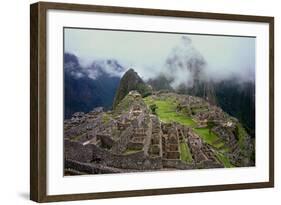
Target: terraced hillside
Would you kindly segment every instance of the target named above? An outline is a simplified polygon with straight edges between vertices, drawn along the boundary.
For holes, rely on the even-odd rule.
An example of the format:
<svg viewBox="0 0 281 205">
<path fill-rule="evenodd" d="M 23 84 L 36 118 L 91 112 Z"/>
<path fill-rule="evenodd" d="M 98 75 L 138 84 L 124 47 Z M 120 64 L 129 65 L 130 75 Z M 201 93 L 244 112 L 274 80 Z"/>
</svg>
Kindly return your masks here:
<svg viewBox="0 0 281 205">
<path fill-rule="evenodd" d="M 193 132 L 199 135 L 202 140 L 214 149 L 216 157 L 225 167 L 244 166 L 248 164 L 254 165 L 253 154 L 254 156 L 254 146 L 250 137 L 238 120 L 230 116 L 219 108 L 206 102 L 204 99 L 192 96 L 175 94 L 176 93 L 163 93 L 159 92 L 144 99 L 144 100 L 148 107 L 154 106 L 156 109 L 155 113 L 162 122 L 170 123 L 175 122 L 191 128 Z"/>
<path fill-rule="evenodd" d="M 219 108 L 210 104 L 201 98 L 185 95 L 181 95 L 174 93 L 156 92 L 147 97 L 143 98 L 141 94 L 136 91 L 130 91 L 118 104 L 114 110 L 105 112 L 102 108 L 96 108 L 92 111 L 88 113 L 75 113 L 70 120 L 65 120 L 64 125 L 65 167 L 65 174 L 79 174 L 112 173 L 175 169 L 203 169 L 212 168 L 252 166 L 254 163 L 252 156 L 254 153 L 254 148 L 253 143 L 243 127 L 236 119 L 228 115 Z"/>
</svg>

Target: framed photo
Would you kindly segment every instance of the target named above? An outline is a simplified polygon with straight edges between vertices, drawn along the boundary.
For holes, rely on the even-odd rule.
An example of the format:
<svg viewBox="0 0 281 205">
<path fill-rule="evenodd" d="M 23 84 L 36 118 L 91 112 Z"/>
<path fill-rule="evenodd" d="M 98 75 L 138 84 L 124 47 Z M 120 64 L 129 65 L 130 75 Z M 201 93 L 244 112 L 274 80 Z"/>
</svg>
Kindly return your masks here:
<svg viewBox="0 0 281 205">
<path fill-rule="evenodd" d="M 272 17 L 133 8 L 39 2 L 31 5 L 30 32 L 31 91 L 30 182 L 31 201 L 44 202 L 169 194 L 274 187 L 274 18 Z"/>
</svg>

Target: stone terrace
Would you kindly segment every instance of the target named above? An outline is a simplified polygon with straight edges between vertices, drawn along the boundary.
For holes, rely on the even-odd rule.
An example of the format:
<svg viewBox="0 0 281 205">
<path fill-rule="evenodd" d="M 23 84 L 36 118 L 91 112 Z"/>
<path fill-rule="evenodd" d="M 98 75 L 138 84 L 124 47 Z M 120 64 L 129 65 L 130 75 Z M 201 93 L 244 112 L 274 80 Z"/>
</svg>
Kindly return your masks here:
<svg viewBox="0 0 281 205">
<path fill-rule="evenodd" d="M 157 116 L 150 114 L 149 108 L 141 101 L 142 99 L 135 91 L 128 94 L 132 95 L 134 100 L 129 106 L 128 111 L 118 112 L 119 113 L 104 112 L 102 108 L 97 108 L 87 114 L 83 113 L 75 113 L 71 119 L 64 122 L 65 157 L 68 173 L 88 172 L 99 173 L 113 173 L 131 170 L 133 171 L 140 170 L 182 169 L 205 168 L 222 167 L 221 163 L 217 160 L 214 149 L 202 141 L 202 140 L 190 127 L 174 123 L 167 123 L 161 122 Z M 181 100 L 181 106 L 194 106 L 200 104 L 200 106 L 196 107 L 197 111 L 193 116 L 199 121 L 203 121 L 211 117 L 222 119 L 222 115 L 220 110 L 213 107 L 205 114 L 199 110 L 206 108 L 206 102 L 199 98 L 188 96 L 184 97 L 176 94 L 172 96 L 168 93 L 164 93 L 165 97 L 171 97 L 172 99 Z M 192 157 L 191 162 L 182 161 L 181 156 L 181 143 L 185 143 L 189 149 Z M 223 130 L 218 127 L 213 131 L 223 136 Z M 231 135 L 228 140 L 230 145 L 237 143 Z M 227 122 L 224 121 L 224 126 L 228 126 Z"/>
</svg>

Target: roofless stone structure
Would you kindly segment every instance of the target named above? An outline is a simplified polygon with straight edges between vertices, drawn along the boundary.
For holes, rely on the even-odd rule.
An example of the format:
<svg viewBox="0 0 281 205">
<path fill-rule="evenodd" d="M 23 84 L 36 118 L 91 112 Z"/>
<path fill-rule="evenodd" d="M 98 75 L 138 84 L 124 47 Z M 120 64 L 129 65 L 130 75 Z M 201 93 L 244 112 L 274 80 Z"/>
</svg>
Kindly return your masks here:
<svg viewBox="0 0 281 205">
<path fill-rule="evenodd" d="M 237 137 L 237 120 L 230 117 L 219 108 L 210 104 L 200 98 L 189 96 L 183 96 L 172 93 L 155 93 L 149 98 L 156 100 L 173 100 L 178 103 L 174 112 L 178 112 L 189 117 L 193 120 L 193 126 L 173 121 L 168 122 L 162 119 L 157 114 L 153 114 L 149 106 L 137 91 L 131 91 L 117 106 L 115 110 L 106 112 L 101 108 L 97 108 L 88 113 L 74 113 L 72 118 L 64 121 L 64 146 L 65 174 L 70 175 L 84 174 L 115 173 L 143 171 L 162 170 L 212 168 L 220 168 L 225 167 L 221 156 L 227 156 L 233 166 L 250 166 L 251 162 L 248 156 L 249 154 L 240 149 Z M 203 139 L 198 130 L 203 127 L 207 127 L 211 118 L 214 126 L 209 129 L 214 135 L 218 136 L 218 141 L 212 144 L 208 143 L 208 139 Z M 250 153 L 253 148 L 248 136 L 246 136 L 245 145 Z M 227 154 L 224 155 L 223 147 L 219 147 L 220 142 L 228 147 Z"/>
</svg>

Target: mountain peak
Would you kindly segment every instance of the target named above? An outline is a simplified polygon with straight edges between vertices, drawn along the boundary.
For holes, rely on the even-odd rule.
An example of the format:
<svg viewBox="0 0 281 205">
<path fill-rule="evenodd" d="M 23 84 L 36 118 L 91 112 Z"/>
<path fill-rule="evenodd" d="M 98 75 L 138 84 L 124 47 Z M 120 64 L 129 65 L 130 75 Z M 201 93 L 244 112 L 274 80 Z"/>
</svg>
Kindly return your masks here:
<svg viewBox="0 0 281 205">
<path fill-rule="evenodd" d="M 131 69 L 128 69 L 121 79 L 120 82 L 119 86 L 116 92 L 115 98 L 113 104 L 113 108 L 115 108 L 119 103 L 130 91 L 134 90 L 140 93 L 143 97 L 148 95 L 151 94 L 152 90 L 150 86 L 149 86 L 142 80 L 138 74 L 134 69 L 130 68 Z"/>
<path fill-rule="evenodd" d="M 132 72 L 137 73 L 133 68 L 130 68 L 125 72 L 128 73 Z"/>
<path fill-rule="evenodd" d="M 129 68 L 124 74 L 122 78 L 128 78 L 136 80 L 136 81 L 144 83 L 140 76 L 139 75 L 133 68 Z"/>
</svg>

